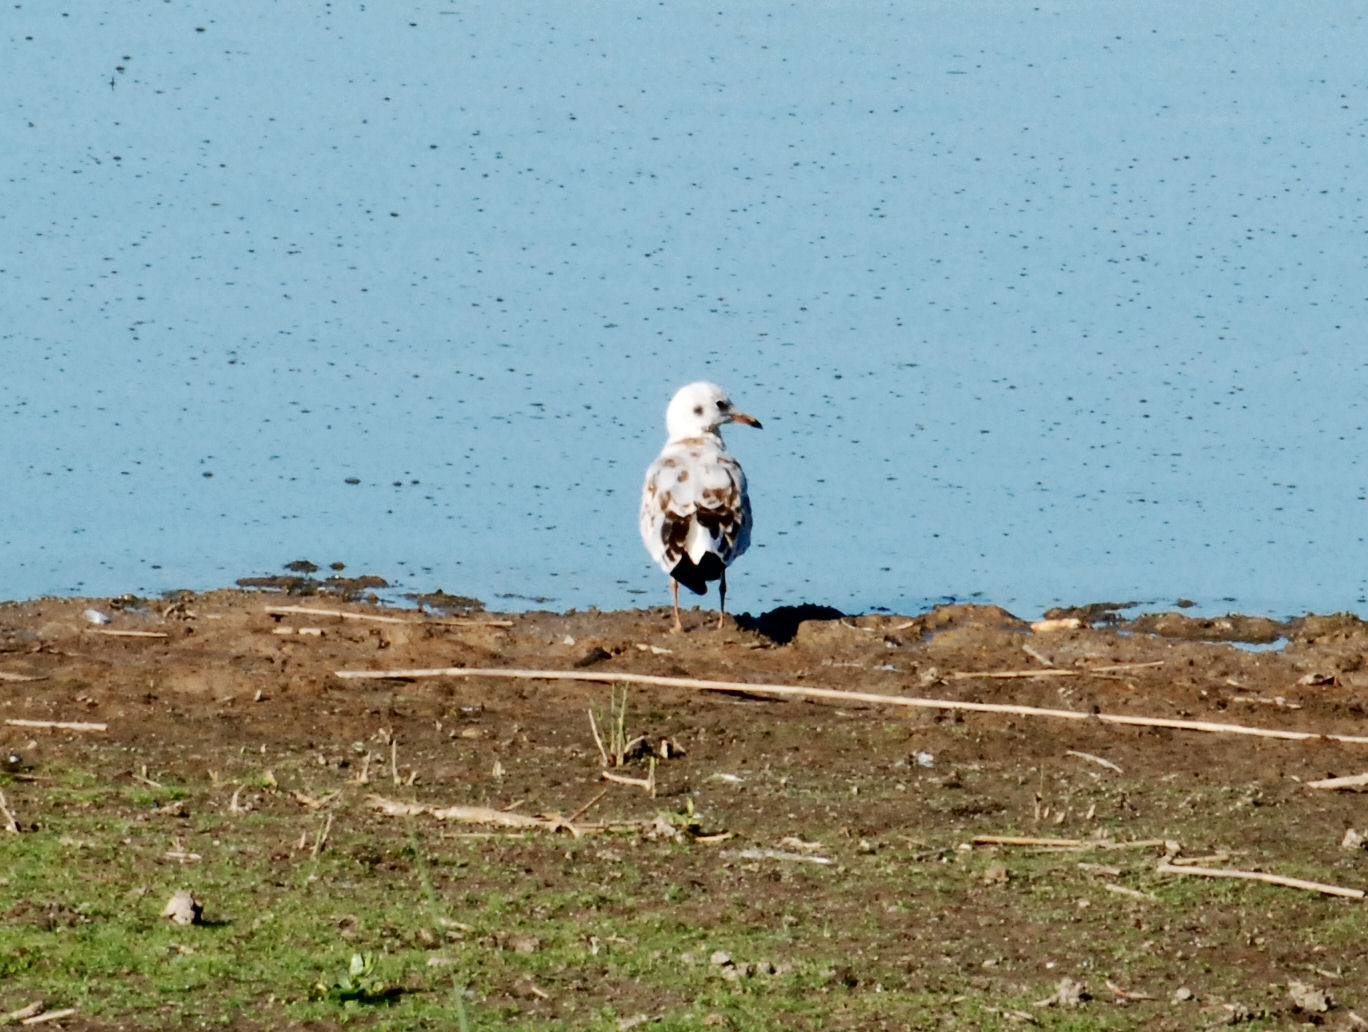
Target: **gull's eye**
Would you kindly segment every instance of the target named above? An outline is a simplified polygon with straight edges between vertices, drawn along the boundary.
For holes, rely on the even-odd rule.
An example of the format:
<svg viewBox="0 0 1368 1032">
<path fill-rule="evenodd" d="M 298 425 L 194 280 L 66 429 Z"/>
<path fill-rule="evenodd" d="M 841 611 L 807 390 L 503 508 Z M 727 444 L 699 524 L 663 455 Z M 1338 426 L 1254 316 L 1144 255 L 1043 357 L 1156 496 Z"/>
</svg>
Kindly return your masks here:
<svg viewBox="0 0 1368 1032">
<path fill-rule="evenodd" d="M 703 407 L 700 405 L 696 405 L 693 410 L 695 415 L 700 416 L 703 414 Z"/>
</svg>

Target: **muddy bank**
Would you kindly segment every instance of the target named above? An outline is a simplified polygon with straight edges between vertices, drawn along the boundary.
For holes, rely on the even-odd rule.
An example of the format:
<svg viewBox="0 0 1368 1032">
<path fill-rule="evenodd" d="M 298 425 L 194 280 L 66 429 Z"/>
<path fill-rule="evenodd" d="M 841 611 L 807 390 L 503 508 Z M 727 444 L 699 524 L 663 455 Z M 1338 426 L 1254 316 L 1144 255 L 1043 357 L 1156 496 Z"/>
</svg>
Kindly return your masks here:
<svg viewBox="0 0 1368 1032">
<path fill-rule="evenodd" d="M 470 600 L 403 610 L 329 596 L 227 590 L 162 599 L 45 599 L 0 605 L 0 782 L 18 832 L 0 838 L 15 873 L 3 885 L 11 915 L 73 914 L 71 926 L 16 930 L 53 937 L 9 982 L 8 1010 L 41 998 L 99 1016 L 75 1028 L 174 1028 L 208 1012 L 228 1022 L 247 992 L 270 1028 L 335 1027 L 303 981 L 280 985 L 279 938 L 253 917 L 308 903 L 288 941 L 306 966 L 346 942 L 383 956 L 401 1005 L 443 1007 L 435 980 L 459 968 L 484 1022 L 539 1019 L 555 1027 L 603 1028 L 601 1013 L 677 1015 L 674 1027 L 999 1027 L 1025 1012 L 1048 1027 L 1067 975 L 1070 1005 L 1093 1008 L 1104 1027 L 1196 1028 L 1235 1014 L 1296 1022 L 1303 1011 L 1286 987 L 1361 969 L 1368 956 L 1344 905 L 1284 889 L 1192 890 L 1160 866 L 1188 856 L 1345 887 L 1368 887 L 1367 817 L 1356 793 L 1313 791 L 1311 782 L 1368 770 L 1368 627 L 1354 616 L 1307 617 L 1284 624 L 1149 614 L 1112 622 L 1075 611 L 1032 625 L 995 606 L 947 605 L 923 613 L 845 615 L 814 605 L 737 618 L 715 631 L 711 613 L 690 611 L 676 634 L 668 611 L 488 613 Z M 204 978 L 194 996 L 127 997 L 126 980 L 53 952 L 88 933 L 132 943 L 151 971 L 181 947 L 236 978 Z M 154 933 L 167 895 L 189 885 L 228 935 L 165 943 Z M 419 908 L 363 899 L 370 890 L 417 898 L 416 849 L 454 917 L 460 950 L 448 955 Z M 1368 994 L 1348 975 L 1332 987 L 1337 1008 L 1368 1007 Z M 427 1012 L 389 1027 L 456 1027 L 451 1013 Z M 493 675 L 517 669 L 595 677 L 595 682 Z M 64 859 L 22 875 L 22 862 L 42 846 Z M 1061 841 L 1059 848 L 1013 846 L 1020 837 Z M 718 953 L 741 957 L 732 967 L 695 962 Z"/>
</svg>

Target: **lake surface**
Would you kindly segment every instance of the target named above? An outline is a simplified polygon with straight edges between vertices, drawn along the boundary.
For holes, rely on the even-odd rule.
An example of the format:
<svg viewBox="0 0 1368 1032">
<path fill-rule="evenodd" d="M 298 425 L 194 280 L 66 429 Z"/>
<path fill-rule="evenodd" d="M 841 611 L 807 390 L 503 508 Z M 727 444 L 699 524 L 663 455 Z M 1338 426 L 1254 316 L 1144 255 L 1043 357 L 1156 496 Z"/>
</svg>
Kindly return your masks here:
<svg viewBox="0 0 1368 1032">
<path fill-rule="evenodd" d="M 680 3 L 149 3 L 13 4 L 1 20 L 0 437 L 7 477 L 0 513 L 0 598 L 212 588 L 304 558 L 386 577 L 398 591 L 449 590 L 501 607 L 616 608 L 668 602 L 666 578 L 651 566 L 635 530 L 642 473 L 664 441 L 663 407 L 682 382 L 713 378 L 766 426 L 726 434 L 752 481 L 755 541 L 729 580 L 736 611 L 804 602 L 910 611 L 947 597 L 998 603 L 1028 618 L 1055 604 L 1136 599 L 1153 608 L 1192 598 L 1201 612 L 1366 611 L 1364 387 L 1368 353 L 1368 15 L 1341 3 L 757 3 L 721 10 Z"/>
</svg>

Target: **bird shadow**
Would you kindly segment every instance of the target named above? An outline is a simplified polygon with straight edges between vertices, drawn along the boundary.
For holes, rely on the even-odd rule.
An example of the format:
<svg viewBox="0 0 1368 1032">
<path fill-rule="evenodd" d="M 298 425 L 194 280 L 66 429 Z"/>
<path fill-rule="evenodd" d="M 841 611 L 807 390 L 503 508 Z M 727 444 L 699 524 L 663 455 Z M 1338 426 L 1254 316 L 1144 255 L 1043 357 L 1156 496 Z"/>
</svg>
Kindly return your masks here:
<svg viewBox="0 0 1368 1032">
<path fill-rule="evenodd" d="M 735 621 L 740 629 L 758 633 L 777 644 L 787 644 L 793 640 L 801 623 L 810 620 L 837 620 L 847 615 L 840 610 L 830 606 L 808 603 L 796 605 L 781 606 L 755 617 L 748 614 L 738 614 Z"/>
</svg>

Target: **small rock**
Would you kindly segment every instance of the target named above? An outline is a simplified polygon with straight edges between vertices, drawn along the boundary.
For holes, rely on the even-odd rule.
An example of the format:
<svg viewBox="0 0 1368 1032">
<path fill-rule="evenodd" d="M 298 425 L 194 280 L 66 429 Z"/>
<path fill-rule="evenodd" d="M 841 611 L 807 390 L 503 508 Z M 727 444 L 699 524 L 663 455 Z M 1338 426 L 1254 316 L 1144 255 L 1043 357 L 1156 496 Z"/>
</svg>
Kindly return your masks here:
<svg viewBox="0 0 1368 1032">
<path fill-rule="evenodd" d="M 1345 832 L 1340 844 L 1340 848 L 1348 850 L 1355 850 L 1365 848 L 1365 837 L 1364 833 L 1352 828 L 1348 828 Z"/>
<path fill-rule="evenodd" d="M 1326 991 L 1299 981 L 1291 981 L 1288 985 L 1288 994 L 1294 1005 L 1303 1012 L 1316 1014 L 1328 1011 L 1332 1005 L 1332 999 Z"/>
<path fill-rule="evenodd" d="M 183 799 L 176 799 L 164 806 L 157 800 L 152 801 L 150 808 L 155 815 L 165 817 L 183 818 L 189 815 L 187 802 Z"/>
<path fill-rule="evenodd" d="M 611 653 L 600 647 L 593 647 L 573 663 L 576 668 L 584 668 L 612 658 Z"/>
<path fill-rule="evenodd" d="M 180 925 L 188 925 L 200 923 L 203 910 L 202 906 L 195 898 L 191 891 L 183 889 L 174 893 L 166 905 L 161 915 Z"/>
<path fill-rule="evenodd" d="M 839 985 L 843 987 L 853 989 L 859 985 L 860 980 L 853 968 L 848 965 L 839 965 L 827 972 L 829 982 L 834 985 Z"/>
<path fill-rule="evenodd" d="M 506 940 L 507 947 L 517 953 L 522 954 L 532 954 L 537 952 L 541 949 L 542 941 L 536 936 L 524 933 L 515 933 L 509 935 Z"/>
<path fill-rule="evenodd" d="M 90 608 L 85 610 L 82 615 L 90 623 L 96 625 L 104 625 L 110 623 L 111 619 L 110 616 L 96 609 Z"/>
<path fill-rule="evenodd" d="M 1040 634 L 1056 633 L 1062 631 L 1083 629 L 1086 625 L 1081 618 L 1075 616 L 1039 620 L 1031 624 L 1030 628 L 1033 633 Z"/>
<path fill-rule="evenodd" d="M 1068 977 L 1064 977 L 1059 981 L 1053 994 L 1045 999 L 1036 1001 L 1036 1006 L 1053 1006 L 1076 1007 L 1081 1005 L 1087 998 L 1085 986 L 1081 983 Z"/>
<path fill-rule="evenodd" d="M 993 864 L 986 868 L 983 874 L 982 878 L 984 885 L 991 885 L 1006 884 L 1010 878 L 1010 873 L 1005 865 L 999 864 Z"/>
<path fill-rule="evenodd" d="M 1192 999 L 1194 995 L 1193 991 L 1186 986 L 1182 986 L 1172 992 L 1171 999 L 1173 1003 L 1181 1003 Z"/>
<path fill-rule="evenodd" d="M 1246 1005 L 1238 1002 L 1222 1004 L 1216 1014 L 1216 1022 L 1228 1025 L 1235 1025 L 1250 1019 L 1252 1012 Z"/>
<path fill-rule="evenodd" d="M 1085 990 L 1083 984 L 1072 979 L 1065 977 L 1060 982 L 1056 991 L 1056 997 L 1059 1004 L 1063 1006 L 1079 1006 L 1083 1001 Z"/>
<path fill-rule="evenodd" d="M 732 966 L 734 962 L 730 954 L 722 950 L 717 950 L 710 955 L 709 962 L 713 967 L 723 967 Z"/>
</svg>

